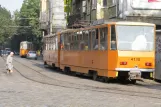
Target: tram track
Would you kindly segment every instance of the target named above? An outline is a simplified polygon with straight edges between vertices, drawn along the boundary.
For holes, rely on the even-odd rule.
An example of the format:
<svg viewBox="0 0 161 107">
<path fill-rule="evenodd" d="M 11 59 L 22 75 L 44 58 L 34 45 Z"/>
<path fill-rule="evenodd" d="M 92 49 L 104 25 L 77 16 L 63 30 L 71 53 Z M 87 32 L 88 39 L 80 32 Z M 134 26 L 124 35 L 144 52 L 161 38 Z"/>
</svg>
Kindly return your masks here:
<svg viewBox="0 0 161 107">
<path fill-rule="evenodd" d="M 31 81 L 43 84 L 56 86 L 60 87 L 69 88 L 81 90 L 85 90 L 98 92 L 109 93 L 119 94 L 124 95 L 133 96 L 146 97 L 158 99 L 161 99 L 161 94 L 159 97 L 158 94 L 151 93 L 145 92 L 140 92 L 127 90 L 123 90 L 116 88 L 100 87 L 93 86 L 87 85 L 83 84 L 85 85 L 73 83 L 66 81 L 60 80 L 53 78 L 50 77 L 44 74 L 39 71 L 36 70 L 31 67 L 24 64 L 19 61 L 14 59 L 14 61 L 18 63 L 19 64 L 20 64 L 26 68 L 31 70 L 42 76 L 44 78 L 51 80 L 51 82 L 48 82 L 36 80 L 25 75 L 18 69 L 14 67 L 15 70 L 23 77 Z M 29 62 L 36 63 L 35 61 L 31 61 Z M 5 61 L 4 57 L 3 60 Z"/>
</svg>

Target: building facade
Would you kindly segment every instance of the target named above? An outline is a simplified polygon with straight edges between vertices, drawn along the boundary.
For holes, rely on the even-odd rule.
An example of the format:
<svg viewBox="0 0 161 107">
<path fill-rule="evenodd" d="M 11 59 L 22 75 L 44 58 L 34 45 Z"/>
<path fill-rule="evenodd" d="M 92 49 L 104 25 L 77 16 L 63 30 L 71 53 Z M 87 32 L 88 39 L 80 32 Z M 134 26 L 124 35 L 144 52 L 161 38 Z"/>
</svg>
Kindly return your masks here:
<svg viewBox="0 0 161 107">
<path fill-rule="evenodd" d="M 40 5 L 41 8 L 40 11 L 41 9 L 40 14 L 40 28 L 43 32 L 43 35 L 47 35 L 55 33 L 59 30 L 67 28 L 66 27 L 66 22 L 64 8 L 64 1 L 62 0 L 41 0 L 41 4 Z"/>
<path fill-rule="evenodd" d="M 114 20 L 118 21 L 119 20 L 138 21 L 145 22 L 154 23 L 159 26 L 161 25 L 161 1 L 151 0 L 72 0 L 71 4 L 72 10 L 71 8 L 70 14 L 68 18 L 68 27 L 73 27 L 73 25 L 79 25 L 79 21 L 80 22 L 85 23 L 91 24 L 94 21 L 101 19 L 108 20 L 106 21 Z M 76 24 L 77 22 L 78 24 Z"/>
</svg>

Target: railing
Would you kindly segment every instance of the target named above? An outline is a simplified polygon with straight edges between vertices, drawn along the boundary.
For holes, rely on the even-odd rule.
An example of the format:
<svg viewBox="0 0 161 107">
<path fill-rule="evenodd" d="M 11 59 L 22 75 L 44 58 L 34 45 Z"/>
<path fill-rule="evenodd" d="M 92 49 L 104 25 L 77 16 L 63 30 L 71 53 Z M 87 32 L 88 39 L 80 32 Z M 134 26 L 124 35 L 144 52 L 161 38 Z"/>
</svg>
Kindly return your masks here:
<svg viewBox="0 0 161 107">
<path fill-rule="evenodd" d="M 75 14 L 68 17 L 68 28 L 83 28 L 90 25 L 89 21 L 81 20 L 81 14 Z"/>
<path fill-rule="evenodd" d="M 48 29 L 49 24 L 49 20 L 48 15 L 46 12 L 41 12 L 40 15 L 40 29 Z"/>
</svg>

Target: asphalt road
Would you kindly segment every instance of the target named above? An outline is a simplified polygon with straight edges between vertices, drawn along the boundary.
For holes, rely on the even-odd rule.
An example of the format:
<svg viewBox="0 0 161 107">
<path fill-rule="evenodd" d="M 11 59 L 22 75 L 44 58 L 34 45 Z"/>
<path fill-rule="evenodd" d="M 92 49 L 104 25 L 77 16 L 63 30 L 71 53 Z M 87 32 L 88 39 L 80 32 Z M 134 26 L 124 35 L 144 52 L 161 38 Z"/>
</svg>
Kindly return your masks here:
<svg viewBox="0 0 161 107">
<path fill-rule="evenodd" d="M 58 71 L 55 71 L 51 69 L 43 67 L 43 62 L 40 60 L 37 61 L 33 60 L 29 60 L 24 58 L 14 57 L 14 67 L 15 67 L 14 71 L 11 75 L 6 73 L 4 60 L 0 57 L 0 107 L 161 107 L 161 84 L 150 80 L 145 80 L 145 82 L 139 82 L 135 85 L 129 84 L 122 84 L 115 82 L 109 83 L 109 84 L 97 81 L 94 81 L 88 78 L 84 77 L 77 77 L 64 74 Z"/>
</svg>

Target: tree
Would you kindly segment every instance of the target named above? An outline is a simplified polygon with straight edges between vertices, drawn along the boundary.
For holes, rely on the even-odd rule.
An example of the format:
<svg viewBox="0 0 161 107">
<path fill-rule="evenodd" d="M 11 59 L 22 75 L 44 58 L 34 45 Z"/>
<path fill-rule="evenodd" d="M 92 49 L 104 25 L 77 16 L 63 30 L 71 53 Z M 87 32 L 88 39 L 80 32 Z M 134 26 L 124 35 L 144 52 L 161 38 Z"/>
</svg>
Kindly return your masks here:
<svg viewBox="0 0 161 107">
<path fill-rule="evenodd" d="M 64 12 L 68 13 L 67 14 L 67 16 L 66 19 L 68 23 L 69 14 L 71 13 L 72 5 L 72 0 L 64 0 L 64 6 L 65 4 L 64 8 Z"/>
<path fill-rule="evenodd" d="M 19 15 L 19 20 L 18 25 L 21 26 L 29 26 L 27 27 L 21 27 L 17 30 L 17 34 L 21 36 L 23 39 L 21 40 L 25 40 L 33 42 L 39 49 L 40 44 L 41 32 L 39 30 L 39 22 L 40 6 L 40 0 L 24 0 L 24 1 L 20 10 Z"/>
<path fill-rule="evenodd" d="M 0 43 L 1 45 L 5 43 L 10 37 L 11 39 L 12 34 L 13 36 L 14 30 L 9 28 L 9 27 L 13 25 L 13 21 L 11 19 L 11 14 L 7 9 L 0 6 Z"/>
</svg>

